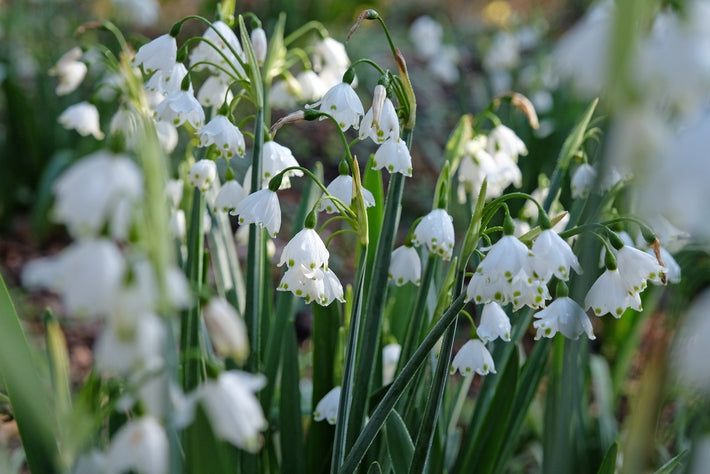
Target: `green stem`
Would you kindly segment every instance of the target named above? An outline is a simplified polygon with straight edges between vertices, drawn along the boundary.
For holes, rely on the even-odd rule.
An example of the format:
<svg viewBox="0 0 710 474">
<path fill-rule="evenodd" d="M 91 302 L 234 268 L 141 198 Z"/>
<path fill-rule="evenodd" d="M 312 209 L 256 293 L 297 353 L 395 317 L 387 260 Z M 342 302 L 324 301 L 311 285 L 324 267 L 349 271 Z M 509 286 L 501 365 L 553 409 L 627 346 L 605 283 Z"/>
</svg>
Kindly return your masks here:
<svg viewBox="0 0 710 474">
<path fill-rule="evenodd" d="M 333 450 L 333 456 L 331 462 L 331 472 L 337 472 L 345 457 L 347 436 L 346 430 L 349 424 L 354 392 L 355 358 L 356 360 L 361 315 L 367 256 L 367 246 L 361 245 L 359 249 L 359 259 L 355 284 L 355 292 L 353 296 L 353 303 L 347 342 L 341 389 Z"/>
<path fill-rule="evenodd" d="M 401 370 L 403 366 L 417 346 L 419 336 L 421 333 L 422 321 L 425 310 L 429 289 L 434 276 L 438 268 L 439 258 L 436 254 L 429 254 L 424 273 L 422 279 L 414 309 L 411 315 L 407 329 L 406 336 L 403 342 L 397 369 Z"/>
<path fill-rule="evenodd" d="M 363 337 L 359 353 L 359 358 L 355 381 L 355 385 L 351 415 L 348 421 L 348 439 L 353 440 L 361 430 L 367 411 L 368 398 L 372 381 L 373 367 L 379 342 L 380 331 L 387 288 L 387 282 L 393 244 L 401 211 L 401 201 L 403 193 L 404 177 L 401 173 L 391 174 L 385 206 L 382 228 L 376 249 L 375 262 L 369 286 L 367 303 L 362 330 Z"/>
<path fill-rule="evenodd" d="M 180 343 L 180 349 L 183 359 L 183 369 L 182 376 L 183 388 L 186 392 L 196 388 L 204 377 L 204 362 L 200 356 L 200 340 L 199 336 L 200 320 L 200 307 L 199 300 L 194 306 L 183 313 L 181 322 Z M 204 244 L 203 217 L 205 206 L 205 196 L 198 188 L 194 188 L 188 239 L 188 252 L 186 270 L 186 275 L 196 294 L 201 294 L 203 280 Z"/>
<path fill-rule="evenodd" d="M 454 320 L 464 305 L 464 294 L 455 299 L 439 321 L 435 325 L 394 380 L 385 395 L 380 402 L 366 425 L 355 441 L 351 450 L 340 468 L 339 473 L 353 473 L 397 402 L 408 385 L 412 380 L 422 364 L 439 339 Z"/>
<path fill-rule="evenodd" d="M 264 230 L 252 224 L 249 230 L 249 235 L 246 272 L 247 272 L 246 287 L 245 320 L 248 329 L 251 352 L 247 367 L 250 372 L 254 373 L 260 371 L 260 312 L 262 293 L 261 283 L 264 277 L 264 257 L 263 250 Z M 264 123 L 263 118 L 264 110 L 260 106 L 256 112 L 252 162 L 251 189 L 255 191 L 261 188 L 262 162 L 263 134 Z"/>
</svg>

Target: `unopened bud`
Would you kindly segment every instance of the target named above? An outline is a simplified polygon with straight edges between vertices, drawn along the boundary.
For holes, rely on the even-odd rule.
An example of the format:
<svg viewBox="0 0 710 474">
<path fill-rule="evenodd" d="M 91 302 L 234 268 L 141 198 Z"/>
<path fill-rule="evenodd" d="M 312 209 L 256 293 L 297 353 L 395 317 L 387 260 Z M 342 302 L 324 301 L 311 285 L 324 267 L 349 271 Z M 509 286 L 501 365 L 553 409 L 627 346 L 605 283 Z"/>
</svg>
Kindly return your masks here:
<svg viewBox="0 0 710 474">
<path fill-rule="evenodd" d="M 263 65 L 266 58 L 267 52 L 267 40 L 265 31 L 261 28 L 256 28 L 252 31 L 251 36 L 252 45 L 254 52 L 255 56 L 259 65 Z"/>
<path fill-rule="evenodd" d="M 373 119 L 372 121 L 373 125 L 378 124 L 380 119 L 381 114 L 384 103 L 387 96 L 387 92 L 385 86 L 379 84 L 375 86 L 373 97 L 372 112 Z"/>
<path fill-rule="evenodd" d="M 206 327 L 215 350 L 220 355 L 224 357 L 230 357 L 239 362 L 243 362 L 247 358 L 249 351 L 249 347 L 246 327 L 244 321 L 239 316 L 233 307 L 224 299 L 220 297 L 215 297 L 204 307 L 203 314 Z"/>
</svg>

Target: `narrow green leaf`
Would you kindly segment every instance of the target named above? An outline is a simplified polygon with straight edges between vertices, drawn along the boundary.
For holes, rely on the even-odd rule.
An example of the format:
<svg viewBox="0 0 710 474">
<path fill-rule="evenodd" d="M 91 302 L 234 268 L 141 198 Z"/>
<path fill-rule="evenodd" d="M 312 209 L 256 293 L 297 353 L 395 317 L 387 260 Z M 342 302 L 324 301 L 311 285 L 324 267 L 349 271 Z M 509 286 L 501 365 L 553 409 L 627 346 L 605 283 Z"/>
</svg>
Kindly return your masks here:
<svg viewBox="0 0 710 474">
<path fill-rule="evenodd" d="M 382 474 L 382 470 L 380 464 L 377 462 L 373 462 L 370 466 L 368 470 L 368 474 Z"/>
<path fill-rule="evenodd" d="M 325 308 L 319 305 L 311 305 L 313 313 L 313 388 L 312 392 L 311 413 L 315 410 L 315 404 L 334 387 L 334 365 L 336 357 L 336 348 L 339 328 L 341 324 L 340 304 L 334 303 Z M 317 474 L 330 472 L 330 460 L 334 435 L 334 427 L 326 422 L 314 422 L 311 416 L 307 437 L 307 472 Z"/>
<path fill-rule="evenodd" d="M 0 275 L 0 332 L 2 339 L 0 346 L 0 370 L 17 424 L 28 465 L 32 472 L 41 473 L 50 473 L 57 472 L 58 450 L 50 418 L 46 415 L 53 412 L 52 405 L 46 393 L 37 367 L 31 362 L 35 359 L 28 343 L 4 281 Z"/>
<path fill-rule="evenodd" d="M 598 471 L 596 472 L 599 474 L 614 474 L 616 467 L 616 462 L 618 447 L 617 443 L 613 443 L 609 448 L 606 453 Z"/>
<path fill-rule="evenodd" d="M 455 128 L 452 132 L 447 141 L 444 152 L 444 161 L 450 163 L 450 174 L 453 176 L 464 154 L 464 147 L 466 143 L 472 139 L 472 117 L 469 113 L 461 117 Z"/>
<path fill-rule="evenodd" d="M 287 327 L 283 340 L 283 352 L 281 378 L 281 388 L 279 402 L 280 435 L 282 462 L 280 472 L 287 474 L 300 474 L 305 473 L 304 447 L 301 416 L 299 378 L 298 347 L 293 319 Z"/>
<path fill-rule="evenodd" d="M 493 376 L 501 378 L 496 393 L 485 415 L 479 437 L 468 448 L 465 457 L 464 469 L 457 472 L 491 472 L 497 461 L 500 450 L 505 441 L 506 429 L 510 416 L 518 381 L 518 355 L 515 350 L 511 355 L 501 374 Z"/>
<path fill-rule="evenodd" d="M 614 398 L 614 392 L 608 363 L 604 358 L 598 355 L 592 355 L 590 358 L 590 367 L 592 388 L 594 393 L 595 404 L 597 408 L 600 443 L 603 452 L 608 446 L 612 445 L 617 436 L 617 424 L 613 400 Z"/>
<path fill-rule="evenodd" d="M 685 472 L 684 470 L 688 456 L 689 450 L 686 449 L 671 459 L 658 469 L 654 474 L 673 474 L 677 472 Z"/>
<path fill-rule="evenodd" d="M 535 346 L 524 364 L 520 375 L 520 379 L 513 403 L 510 420 L 508 424 L 505 438 L 507 441 L 500 450 L 495 472 L 503 472 L 508 458 L 514 451 L 519 434 L 530 405 L 536 393 L 545 370 L 549 352 L 550 339 L 545 339 L 536 342 Z"/>
<path fill-rule="evenodd" d="M 386 430 L 386 436 L 393 469 L 395 474 L 408 474 L 410 465 L 414 454 L 414 446 L 408 430 L 398 411 L 394 410 L 388 416 L 385 424 Z"/>
</svg>

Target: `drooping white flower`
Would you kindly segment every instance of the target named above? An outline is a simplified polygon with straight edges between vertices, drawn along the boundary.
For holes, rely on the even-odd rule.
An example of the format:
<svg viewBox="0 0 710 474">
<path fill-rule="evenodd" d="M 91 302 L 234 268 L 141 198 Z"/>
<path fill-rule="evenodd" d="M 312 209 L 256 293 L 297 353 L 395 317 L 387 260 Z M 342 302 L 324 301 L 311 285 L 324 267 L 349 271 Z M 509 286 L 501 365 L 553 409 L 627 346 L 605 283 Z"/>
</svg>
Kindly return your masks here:
<svg viewBox="0 0 710 474">
<path fill-rule="evenodd" d="M 159 18 L 161 11 L 160 3 L 156 0 L 110 0 L 113 7 L 113 14 L 120 20 L 142 28 L 148 27 L 155 24 Z"/>
<path fill-rule="evenodd" d="M 207 159 L 202 159 L 193 164 L 188 172 L 187 179 L 190 184 L 204 192 L 211 187 L 217 177 L 217 171 L 216 164 L 214 161 Z"/>
<path fill-rule="evenodd" d="M 417 18 L 411 25 L 409 31 L 409 37 L 415 47 L 417 53 L 425 59 L 433 58 L 440 50 L 442 43 L 443 29 L 440 23 L 429 16 L 425 15 Z"/>
<path fill-rule="evenodd" d="M 268 426 L 259 402 L 254 393 L 262 388 L 266 383 L 265 377 L 260 374 L 253 374 L 237 371 L 222 372 L 216 380 L 208 380 L 197 389 L 197 398 L 205 410 L 213 431 L 217 437 L 225 440 L 235 446 L 250 452 L 256 452 L 260 446 L 259 434 Z"/>
<path fill-rule="evenodd" d="M 109 126 L 110 135 L 114 136 L 120 134 L 123 138 L 125 143 L 126 149 L 134 150 L 139 141 L 140 127 L 139 117 L 136 110 L 122 105 L 116 112 L 111 119 Z"/>
<path fill-rule="evenodd" d="M 350 84 L 342 82 L 329 89 L 325 94 L 321 100 L 319 110 L 332 116 L 343 131 L 347 131 L 351 127 L 358 129 L 360 121 L 364 114 L 364 109 L 360 100 L 356 93 Z"/>
<path fill-rule="evenodd" d="M 183 80 L 187 74 L 187 69 L 184 64 L 180 62 L 176 62 L 170 68 L 156 71 L 151 77 L 145 85 L 145 87 L 148 91 L 160 93 L 166 95 L 179 91 Z M 190 86 L 189 92 L 193 92 L 191 84 Z"/>
<path fill-rule="evenodd" d="M 184 239 L 186 235 L 186 217 L 184 211 L 181 209 L 175 209 L 171 214 L 168 226 L 170 231 L 173 236 L 180 240 Z"/>
<path fill-rule="evenodd" d="M 299 73 L 296 77 L 296 81 L 300 87 L 300 91 L 298 93 L 298 98 L 303 102 L 309 102 L 321 100 L 329 88 L 328 86 L 323 80 L 314 70 L 306 70 Z"/>
<path fill-rule="evenodd" d="M 681 280 L 681 268 L 680 266 L 670 252 L 665 247 L 660 247 L 659 251 L 663 264 L 665 270 L 664 271 L 668 282 L 673 283 L 679 283 Z M 655 258 L 655 254 L 652 249 L 648 249 L 647 253 Z M 654 283 L 658 285 L 659 281 L 651 280 Z"/>
<path fill-rule="evenodd" d="M 336 300 L 342 303 L 345 302 L 342 284 L 340 282 L 335 273 L 328 268 L 323 269 L 323 296 L 317 303 L 323 306 L 327 306 Z"/>
<path fill-rule="evenodd" d="M 512 302 L 514 312 L 525 306 L 535 309 L 543 308 L 546 304 L 546 300 L 550 299 L 550 294 L 548 289 L 546 283 L 541 280 L 527 276 L 524 272 L 520 272 L 512 281 L 508 288 L 509 294 L 505 292 L 503 302 Z"/>
<path fill-rule="evenodd" d="M 481 340 L 477 339 L 471 339 L 462 346 L 454 357 L 451 365 L 450 372 L 453 376 L 457 369 L 463 375 L 468 375 L 475 372 L 481 375 L 485 375 L 489 373 L 496 373 L 494 362 L 491 355 Z"/>
<path fill-rule="evenodd" d="M 270 179 L 287 168 L 300 166 L 289 148 L 282 145 L 274 141 L 268 141 L 263 144 L 263 149 L 262 178 L 264 186 L 268 185 Z M 282 183 L 282 190 L 287 182 L 286 178 L 293 176 L 302 176 L 303 172 L 297 169 L 293 169 L 285 173 Z"/>
<path fill-rule="evenodd" d="M 478 337 L 485 343 L 500 338 L 505 341 L 510 341 L 511 324 L 508 316 L 497 302 L 485 303 L 482 313 L 480 324 L 476 329 Z"/>
<path fill-rule="evenodd" d="M 704 290 L 692 303 L 684 316 L 683 323 L 675 338 L 674 347 L 672 354 L 673 370 L 681 382 L 688 386 L 704 390 L 706 394 L 710 392 L 710 367 L 707 363 L 710 352 L 710 347 L 707 342 L 710 338 L 710 319 L 708 315 L 710 311 L 710 291 Z"/>
<path fill-rule="evenodd" d="M 353 200 L 353 178 L 349 175 L 339 175 L 326 188 L 329 194 L 341 201 L 347 206 L 351 205 Z M 318 211 L 325 211 L 328 213 L 333 213 L 338 212 L 336 207 L 330 199 L 323 199 L 318 206 Z M 375 205 L 375 199 L 371 192 L 364 188 L 362 188 L 363 197 L 366 207 L 371 207 Z"/>
<path fill-rule="evenodd" d="M 570 268 L 574 269 L 578 274 L 582 274 L 582 269 L 577 258 L 574 254 L 568 243 L 563 239 L 552 229 L 546 229 L 541 232 L 534 242 L 532 248 L 532 252 L 534 256 L 532 263 L 533 274 L 539 279 L 546 282 L 554 275 L 559 279 L 565 281 L 569 279 Z"/>
<path fill-rule="evenodd" d="M 262 189 L 251 194 L 241 200 L 230 214 L 239 216 L 239 223 L 242 225 L 253 223 L 266 228 L 271 237 L 275 237 L 280 229 L 281 219 L 281 212 L 277 194 L 269 189 Z"/>
<path fill-rule="evenodd" d="M 486 276 L 493 282 L 500 281 L 504 281 L 511 282 L 521 271 L 528 276 L 532 276 L 531 266 L 533 254 L 520 240 L 511 235 L 505 235 L 491 246 L 483 260 L 480 263 L 476 271 Z"/>
<path fill-rule="evenodd" d="M 410 281 L 417 286 L 421 283 L 421 261 L 418 253 L 414 247 L 405 245 L 397 248 L 392 252 L 388 275 L 390 280 L 394 282 L 396 286 L 401 286 Z"/>
<path fill-rule="evenodd" d="M 577 168 L 572 176 L 571 183 L 572 198 L 587 198 L 597 178 L 597 173 L 595 168 L 588 163 L 584 163 Z"/>
<path fill-rule="evenodd" d="M 296 296 L 304 298 L 305 303 L 309 304 L 314 301 L 320 303 L 326 301 L 325 288 L 325 275 L 323 269 L 311 269 L 301 265 L 295 265 L 287 269 L 282 278 L 277 290 L 282 291 L 290 291 Z"/>
<path fill-rule="evenodd" d="M 506 71 L 512 69 L 517 66 L 520 60 L 520 47 L 518 38 L 509 32 L 503 31 L 499 31 L 493 37 L 490 46 L 483 59 L 483 64 L 486 70 L 490 72 Z"/>
<path fill-rule="evenodd" d="M 124 275 L 125 261 L 118 247 L 112 242 L 106 239 L 89 239 L 77 241 L 68 247 L 58 256 L 40 259 L 29 262 L 24 269 L 22 277 L 23 285 L 29 288 L 47 288 L 59 293 L 68 312 L 75 315 L 91 315 L 106 314 L 113 309 Z"/>
<path fill-rule="evenodd" d="M 131 63 L 136 67 L 142 66 L 147 75 L 158 70 L 168 70 L 176 63 L 177 51 L 177 46 L 175 38 L 167 34 L 158 37 L 139 48 Z"/>
<path fill-rule="evenodd" d="M 239 202 L 247 196 L 247 194 L 243 187 L 235 180 L 229 180 L 220 189 L 215 201 L 213 209 L 216 211 L 219 210 L 224 212 L 233 211 Z"/>
<path fill-rule="evenodd" d="M 455 239 L 453 223 L 453 218 L 443 209 L 434 209 L 430 213 L 423 217 L 414 230 L 412 241 L 413 245 L 425 245 L 430 252 L 438 255 L 445 260 L 450 260 L 452 255 Z"/>
<path fill-rule="evenodd" d="M 332 389 L 318 402 L 314 411 L 313 416 L 315 421 L 321 421 L 325 419 L 330 425 L 335 425 L 338 415 L 339 401 L 342 387 L 338 386 Z"/>
<path fill-rule="evenodd" d="M 203 315 L 206 327 L 211 341 L 217 353 L 224 357 L 231 357 L 238 362 L 243 362 L 247 358 L 249 351 L 249 344 L 246 326 L 243 319 L 239 316 L 231 304 L 221 297 L 213 297 L 203 309 Z"/>
<path fill-rule="evenodd" d="M 197 99 L 199 103 L 205 107 L 211 107 L 209 106 L 219 107 L 225 102 L 230 102 L 233 98 L 233 94 L 229 88 L 229 82 L 224 80 L 223 76 L 209 76 L 202 84 L 197 94 Z"/>
<path fill-rule="evenodd" d="M 616 318 L 620 318 L 623 313 L 627 308 L 631 308 L 637 311 L 642 311 L 641 300 L 638 292 L 629 291 L 621 276 L 618 269 L 611 270 L 607 269 L 595 282 L 589 290 L 585 298 L 584 305 L 586 309 L 592 309 L 594 315 L 601 316 L 607 313 L 611 314 Z"/>
<path fill-rule="evenodd" d="M 533 324 L 534 328 L 537 330 L 535 338 L 537 340 L 543 337 L 552 338 L 558 332 L 562 333 L 566 338 L 577 340 L 581 334 L 585 333 L 590 340 L 595 339 L 591 322 L 584 309 L 571 298 L 566 296 L 557 298 L 548 306 L 534 315 L 536 319 Z"/>
<path fill-rule="evenodd" d="M 127 237 L 130 221 L 115 218 L 121 203 L 126 203 L 130 207 L 143 196 L 143 177 L 139 167 L 127 156 L 100 150 L 82 159 L 59 177 L 54 184 L 55 203 L 52 212 L 52 220 L 65 224 L 72 237 L 97 236 L 108 222 L 111 235 L 115 238 Z"/>
<path fill-rule="evenodd" d="M 315 54 L 313 58 L 314 69 L 326 85 L 326 87 L 332 87 L 342 80 L 343 75 L 350 65 L 350 62 L 344 45 L 331 37 L 327 37 L 317 43 L 315 49 Z"/>
<path fill-rule="evenodd" d="M 396 343 L 391 343 L 384 346 L 382 350 L 383 378 L 383 384 L 386 385 L 392 382 L 394 377 L 401 353 L 401 345 Z"/>
<path fill-rule="evenodd" d="M 227 24 L 220 20 L 207 27 L 203 37 L 211 43 L 217 46 L 220 52 L 214 49 L 214 47 L 206 41 L 201 41 L 191 52 L 189 56 L 189 64 L 196 70 L 208 69 L 215 74 L 223 74 L 220 70 L 206 63 L 216 64 L 244 78 L 244 70 L 238 59 L 244 60 L 244 54 L 239 40 L 234 32 Z M 205 63 L 198 65 L 196 63 Z M 228 59 L 225 59 L 222 54 Z"/>
<path fill-rule="evenodd" d="M 105 472 L 117 473 L 130 471 L 134 471 L 143 474 L 167 474 L 169 464 L 169 445 L 167 436 L 164 429 L 155 418 L 147 416 L 128 421 L 116 432 L 111 440 L 105 460 Z"/>
<path fill-rule="evenodd" d="M 123 375 L 128 375 L 142 371 L 154 371 L 160 368 L 164 363 L 163 354 L 165 349 L 166 335 L 164 323 L 155 315 L 148 313 L 138 315 L 131 315 L 136 321 L 122 321 L 109 319 L 109 323 L 100 334 L 96 341 L 94 348 L 94 359 L 97 369 L 102 372 Z"/>
<path fill-rule="evenodd" d="M 282 266 L 285 263 L 289 267 L 301 265 L 312 270 L 327 266 L 329 257 L 329 253 L 319 234 L 312 228 L 306 227 L 297 233 L 284 247 L 278 266 Z"/>
<path fill-rule="evenodd" d="M 93 104 L 83 101 L 69 107 L 59 116 L 58 121 L 64 128 L 76 130 L 80 135 L 85 136 L 91 135 L 98 140 L 104 139 L 104 135 L 100 128 L 99 115 L 97 108 Z"/>
<path fill-rule="evenodd" d="M 649 280 L 653 282 L 660 283 L 665 268 L 659 264 L 656 258 L 640 250 L 625 244 L 617 251 L 616 255 L 618 266 L 618 270 L 627 290 L 634 292 L 639 292 L 644 290 L 647 285 L 646 281 Z"/>
<path fill-rule="evenodd" d="M 168 95 L 156 108 L 156 113 L 162 119 L 178 127 L 187 121 L 193 128 L 198 129 L 202 127 L 205 119 L 204 111 L 201 105 L 190 91 L 179 90 Z"/>
<path fill-rule="evenodd" d="M 391 173 L 398 172 L 408 177 L 412 177 L 412 164 L 410 152 L 404 140 L 396 140 L 388 139 L 379 147 L 374 156 L 373 167 L 374 170 L 385 168 Z"/>
<path fill-rule="evenodd" d="M 527 155 L 527 149 L 523 141 L 516 135 L 514 131 L 504 125 L 498 125 L 491 130 L 488 137 L 488 151 L 491 155 L 495 155 L 496 152 L 500 152 L 511 158 L 515 162 L 519 156 Z"/>
<path fill-rule="evenodd" d="M 200 138 L 200 146 L 205 147 L 214 144 L 220 155 L 228 159 L 236 155 L 237 156 L 243 157 L 245 153 L 245 141 L 243 135 L 237 126 L 235 126 L 225 115 L 217 115 L 202 128 L 197 133 Z"/>
<path fill-rule="evenodd" d="M 156 120 L 154 123 L 158 139 L 163 149 L 166 153 L 172 153 L 178 144 L 178 132 L 174 125 L 162 120 Z"/>
<path fill-rule="evenodd" d="M 69 94 L 74 91 L 82 82 L 88 70 L 87 65 L 80 61 L 83 53 L 80 47 L 74 47 L 67 52 L 61 57 L 53 68 L 49 72 L 50 75 L 59 77 L 59 82 L 55 91 L 58 96 Z"/>
</svg>

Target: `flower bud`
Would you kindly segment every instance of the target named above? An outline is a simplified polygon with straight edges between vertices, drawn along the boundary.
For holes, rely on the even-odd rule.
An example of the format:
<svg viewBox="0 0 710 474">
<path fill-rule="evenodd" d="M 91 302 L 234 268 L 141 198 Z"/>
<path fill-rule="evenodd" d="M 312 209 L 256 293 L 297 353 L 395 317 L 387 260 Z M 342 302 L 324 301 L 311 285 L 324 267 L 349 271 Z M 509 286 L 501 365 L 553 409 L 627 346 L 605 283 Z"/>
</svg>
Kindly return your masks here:
<svg viewBox="0 0 710 474">
<path fill-rule="evenodd" d="M 243 362 L 247 358 L 249 351 L 249 347 L 246 327 L 244 322 L 239 316 L 231 305 L 224 299 L 219 296 L 210 300 L 208 304 L 204 307 L 203 314 L 206 327 L 215 350 L 218 354 L 225 357 L 229 356 L 238 362 Z"/>
<path fill-rule="evenodd" d="M 251 39 L 254 52 L 256 58 L 259 65 L 263 65 L 266 58 L 267 50 L 267 41 L 265 31 L 261 28 L 255 28 L 251 34 Z"/>
</svg>

